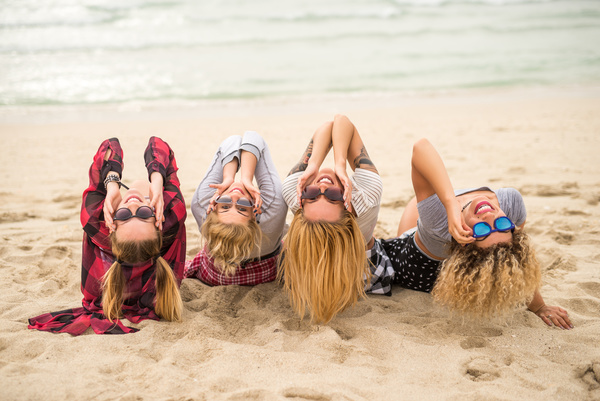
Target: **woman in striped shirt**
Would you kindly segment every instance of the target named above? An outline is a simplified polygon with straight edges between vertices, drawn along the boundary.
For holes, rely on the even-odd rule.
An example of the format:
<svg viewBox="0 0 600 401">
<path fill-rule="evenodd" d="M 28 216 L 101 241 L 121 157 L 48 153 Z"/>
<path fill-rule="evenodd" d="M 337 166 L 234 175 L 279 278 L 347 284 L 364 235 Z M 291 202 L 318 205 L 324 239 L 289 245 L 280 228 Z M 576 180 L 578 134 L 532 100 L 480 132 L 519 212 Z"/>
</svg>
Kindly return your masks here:
<svg viewBox="0 0 600 401">
<path fill-rule="evenodd" d="M 299 162 L 291 170 L 283 185 L 283 196 L 294 216 L 285 240 L 281 258 L 279 277 L 289 295 L 292 307 L 302 318 L 308 309 L 312 321 L 327 323 L 337 314 L 353 304 L 368 291 L 388 286 L 391 278 L 372 274 L 366 260 L 366 250 L 374 246 L 373 234 L 380 206 L 382 190 L 382 182 L 357 130 L 347 117 L 338 115 L 333 120 L 322 125 L 314 134 Z M 334 168 L 320 168 L 331 147 L 334 153 Z M 346 170 L 347 161 L 354 172 L 352 177 L 348 176 Z M 371 278 L 377 276 L 375 283 Z"/>
</svg>

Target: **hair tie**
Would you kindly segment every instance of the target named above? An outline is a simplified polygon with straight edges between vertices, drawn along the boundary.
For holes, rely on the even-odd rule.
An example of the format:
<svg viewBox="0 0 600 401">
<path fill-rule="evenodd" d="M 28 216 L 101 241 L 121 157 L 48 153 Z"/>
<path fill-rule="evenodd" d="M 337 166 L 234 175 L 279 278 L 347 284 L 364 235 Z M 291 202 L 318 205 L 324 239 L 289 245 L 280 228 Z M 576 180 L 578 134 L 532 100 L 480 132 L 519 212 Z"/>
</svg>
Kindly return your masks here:
<svg viewBox="0 0 600 401">
<path fill-rule="evenodd" d="M 122 260 L 118 258 L 116 260 L 117 263 L 122 264 L 124 263 L 123 260 Z"/>
</svg>

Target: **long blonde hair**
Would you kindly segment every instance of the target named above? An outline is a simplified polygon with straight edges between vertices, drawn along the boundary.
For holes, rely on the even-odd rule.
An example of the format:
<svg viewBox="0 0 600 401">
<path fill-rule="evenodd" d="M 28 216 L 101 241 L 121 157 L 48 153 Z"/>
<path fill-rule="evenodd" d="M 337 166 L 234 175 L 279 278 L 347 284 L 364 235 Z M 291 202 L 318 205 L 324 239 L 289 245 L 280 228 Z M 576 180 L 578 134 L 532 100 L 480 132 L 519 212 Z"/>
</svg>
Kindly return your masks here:
<svg viewBox="0 0 600 401">
<path fill-rule="evenodd" d="M 540 267 L 528 237 L 523 231 L 518 230 L 513 233 L 513 241 L 506 243 L 499 243 L 484 249 L 473 245 L 463 247 L 454 241 L 451 247 L 451 256 L 444 261 L 432 293 L 435 300 L 447 306 L 451 309 L 471 316 L 482 317 L 501 316 L 520 306 L 530 302 L 535 291 L 539 286 L 541 274 Z"/>
<path fill-rule="evenodd" d="M 227 224 L 220 222 L 216 212 L 212 212 L 207 217 L 201 228 L 201 233 L 204 239 L 208 252 L 213 259 L 216 267 L 226 276 L 233 276 L 243 261 L 249 259 L 254 249 L 260 247 L 262 233 L 257 222 L 254 218 L 250 219 L 247 224 Z"/>
<path fill-rule="evenodd" d="M 303 318 L 307 308 L 313 322 L 327 323 L 338 313 L 355 304 L 360 297 L 365 297 L 364 280 L 371 276 L 366 259 L 365 241 L 354 216 L 345 210 L 339 222 L 308 221 L 300 208 L 295 214 L 285 239 L 280 259 L 280 267 L 278 278 L 288 294 L 293 309 Z"/>
<path fill-rule="evenodd" d="M 155 276 L 156 302 L 154 307 L 156 314 L 168 321 L 181 321 L 183 305 L 176 278 L 170 266 L 160 254 L 160 250 L 162 246 L 162 233 L 157 230 L 155 238 L 138 241 L 119 241 L 114 233 L 111 236 L 112 252 L 116 260 L 102 278 L 102 303 L 105 316 L 110 320 L 114 320 L 120 318 L 123 301 L 123 293 L 126 287 L 126 280 L 119 260 L 132 264 L 139 263 L 155 258 Z"/>
</svg>

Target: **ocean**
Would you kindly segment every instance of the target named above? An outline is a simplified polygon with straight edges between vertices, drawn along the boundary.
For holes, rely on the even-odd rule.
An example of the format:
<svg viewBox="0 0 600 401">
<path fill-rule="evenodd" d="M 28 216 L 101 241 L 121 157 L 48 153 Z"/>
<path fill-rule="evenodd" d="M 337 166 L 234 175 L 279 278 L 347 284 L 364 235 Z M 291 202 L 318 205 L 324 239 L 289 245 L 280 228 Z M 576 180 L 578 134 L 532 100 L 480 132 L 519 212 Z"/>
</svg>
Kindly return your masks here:
<svg viewBox="0 0 600 401">
<path fill-rule="evenodd" d="M 288 0 L 127 0 L 0 0 L 0 106 L 76 105 L 175 100 L 245 99 L 373 93 L 435 93 L 482 88 L 577 86 L 599 85 L 600 81 L 600 1 L 567 0 L 553 1 L 529 0 Z"/>
</svg>

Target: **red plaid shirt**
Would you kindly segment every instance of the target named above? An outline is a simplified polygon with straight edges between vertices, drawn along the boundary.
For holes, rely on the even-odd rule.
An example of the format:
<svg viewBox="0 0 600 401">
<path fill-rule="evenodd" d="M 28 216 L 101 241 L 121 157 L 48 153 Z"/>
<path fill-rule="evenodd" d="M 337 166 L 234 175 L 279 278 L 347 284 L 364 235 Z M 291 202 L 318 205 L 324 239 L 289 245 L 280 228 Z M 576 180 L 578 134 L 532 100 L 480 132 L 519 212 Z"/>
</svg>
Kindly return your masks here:
<svg viewBox="0 0 600 401">
<path fill-rule="evenodd" d="M 83 307 L 45 314 L 29 319 L 29 328 L 54 332 L 67 332 L 74 335 L 82 334 L 90 325 L 97 334 L 120 334 L 134 332 L 138 330 L 123 325 L 121 321 L 111 322 L 103 316 L 101 301 L 102 296 L 101 285 L 103 276 L 116 259 L 112 255 L 108 229 L 104 221 L 103 208 L 106 195 L 106 190 L 103 182 L 108 172 L 115 171 L 121 175 L 123 167 L 123 153 L 117 138 L 111 138 L 103 142 L 95 155 L 89 171 L 89 186 L 84 192 L 80 218 L 84 230 L 82 256 L 82 274 L 81 289 L 84 296 L 82 301 Z M 160 172 L 164 179 L 163 197 L 164 201 L 163 246 L 160 254 L 171 265 L 179 284 L 183 277 L 186 247 L 186 233 L 185 229 L 186 207 L 180 191 L 177 175 L 177 167 L 173 152 L 167 143 L 156 137 L 151 137 L 144 155 L 149 177 L 154 172 Z M 123 270 L 127 281 L 125 293 L 127 294 L 122 310 L 125 317 L 135 323 L 145 319 L 160 320 L 154 311 L 155 289 L 155 265 L 151 261 L 136 265 L 124 265 Z M 104 157 L 108 149 L 112 151 L 109 159 L 105 161 Z"/>
<path fill-rule="evenodd" d="M 195 258 L 185 263 L 184 278 L 196 278 L 208 285 L 214 286 L 221 285 L 255 285 L 268 282 L 275 280 L 277 273 L 277 265 L 278 251 L 275 255 L 266 258 L 248 262 L 242 265 L 233 276 L 225 276 L 214 264 L 214 259 L 209 256 L 205 247 L 197 254 Z"/>
</svg>

